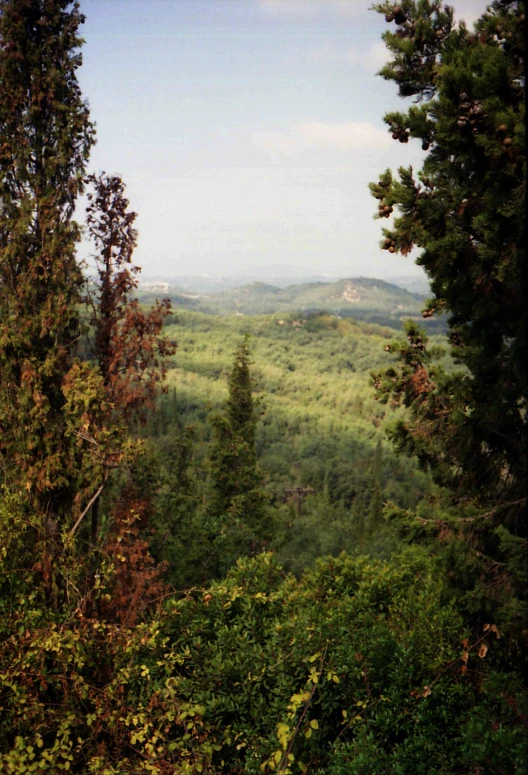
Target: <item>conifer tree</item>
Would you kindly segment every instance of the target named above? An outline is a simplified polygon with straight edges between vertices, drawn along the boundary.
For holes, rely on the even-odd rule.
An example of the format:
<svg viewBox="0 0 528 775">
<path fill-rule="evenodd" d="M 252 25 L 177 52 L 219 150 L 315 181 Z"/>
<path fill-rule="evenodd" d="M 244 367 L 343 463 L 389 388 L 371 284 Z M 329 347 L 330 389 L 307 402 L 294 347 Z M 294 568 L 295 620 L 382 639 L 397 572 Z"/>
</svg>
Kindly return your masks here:
<svg viewBox="0 0 528 775">
<path fill-rule="evenodd" d="M 225 411 L 213 419 L 213 441 L 210 459 L 212 486 L 212 491 L 209 508 L 210 514 L 220 519 L 231 533 L 240 530 L 240 542 L 246 545 L 246 550 L 256 549 L 262 536 L 263 502 L 259 488 L 260 478 L 257 467 L 255 444 L 256 408 L 253 396 L 253 382 L 250 372 L 250 355 L 246 338 L 237 351 L 231 372 L 228 379 L 229 395 Z"/>
<path fill-rule="evenodd" d="M 82 187 L 85 168 L 95 132 L 75 74 L 81 63 L 79 28 L 84 20 L 77 3 L 69 0 L 0 0 L 0 455 L 6 481 L 26 488 L 37 511 L 60 518 L 70 507 L 75 493 L 79 447 L 64 414 L 68 390 L 75 392 L 76 377 L 75 352 L 80 333 L 79 310 L 83 277 L 74 252 L 80 229 L 73 219 L 75 204 Z"/>
<path fill-rule="evenodd" d="M 125 432 L 134 420 L 144 422 L 146 410 L 155 408 L 155 399 L 165 374 L 166 357 L 174 352 L 172 344 L 161 335 L 164 318 L 170 314 L 171 306 L 168 299 L 155 303 L 149 312 L 143 311 L 132 295 L 137 286 L 136 276 L 141 270 L 131 262 L 138 235 L 133 225 L 137 214 L 130 210 L 123 182 L 119 176 L 102 174 L 88 176 L 87 233 L 95 248 L 94 258 L 97 274 L 89 286 L 85 301 L 89 309 L 89 323 L 93 332 L 92 355 L 101 373 L 110 412 L 105 419 L 106 423 L 120 428 Z M 100 500 L 98 496 L 92 506 L 92 543 L 96 542 L 98 528 Z M 117 464 L 120 455 L 114 452 L 103 465 L 102 478 L 105 482 L 111 467 Z"/>
<path fill-rule="evenodd" d="M 439 481 L 453 490 L 456 501 L 471 502 L 485 512 L 488 523 L 502 522 L 517 534 L 526 535 L 526 327 L 524 213 L 526 173 L 524 113 L 524 3 L 517 0 L 495 0 L 470 32 L 463 23 L 455 25 L 452 9 L 435 0 L 404 0 L 396 5 L 385 3 L 375 6 L 396 29 L 383 35 L 393 59 L 381 70 L 381 76 L 398 84 L 400 96 L 416 98 L 406 112 L 392 112 L 384 116 L 394 139 L 402 143 L 419 139 L 426 154 L 421 172 L 401 167 L 397 178 L 388 169 L 370 189 L 379 202 L 379 218 L 389 217 L 395 207 L 399 212 L 392 228 L 384 230 L 383 249 L 408 255 L 415 246 L 421 250 L 417 263 L 425 268 L 434 294 L 423 312 L 425 317 L 447 311 L 452 353 L 460 369 L 448 375 L 435 366 L 426 336 L 413 321 L 407 325 L 407 341 L 391 347 L 399 356 L 399 364 L 374 378 L 379 397 L 407 405 L 411 410 L 411 421 L 399 424 L 393 437 L 401 449 L 418 456 L 424 465 L 430 465 Z"/>
<path fill-rule="evenodd" d="M 131 262 L 138 235 L 133 225 L 138 214 L 129 209 L 129 203 L 125 196 L 125 185 L 119 176 L 102 174 L 87 177 L 88 185 L 87 232 L 96 249 L 93 257 L 96 263 L 97 275 L 89 290 L 86 300 L 90 309 L 89 322 L 93 329 L 93 355 L 99 366 L 109 398 L 117 413 L 128 423 L 135 419 L 143 419 L 147 409 L 154 409 L 156 396 L 165 375 L 166 357 L 174 352 L 173 344 L 161 336 L 164 318 L 172 312 L 169 299 L 156 302 L 148 312 L 143 311 L 132 295 L 137 286 L 136 276 L 142 270 Z"/>
</svg>

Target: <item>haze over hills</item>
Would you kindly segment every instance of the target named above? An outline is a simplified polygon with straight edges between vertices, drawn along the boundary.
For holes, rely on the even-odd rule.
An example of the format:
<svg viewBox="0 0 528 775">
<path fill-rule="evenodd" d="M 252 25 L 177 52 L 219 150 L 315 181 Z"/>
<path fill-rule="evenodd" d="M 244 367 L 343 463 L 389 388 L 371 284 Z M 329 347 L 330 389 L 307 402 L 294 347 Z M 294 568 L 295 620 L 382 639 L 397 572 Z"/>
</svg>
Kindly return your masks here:
<svg viewBox="0 0 528 775">
<path fill-rule="evenodd" d="M 180 285 L 173 285 L 168 282 L 142 283 L 137 294 L 140 301 L 148 304 L 161 295 L 169 297 L 175 309 L 181 308 L 222 315 L 255 315 L 296 312 L 305 314 L 325 311 L 340 317 L 351 317 L 373 323 L 400 328 L 402 320 L 409 318 L 420 319 L 428 330 L 441 331 L 445 325 L 442 319 L 422 320 L 421 311 L 427 296 L 423 293 L 410 292 L 394 284 L 371 278 L 349 278 L 330 282 L 314 281 L 283 286 L 261 282 L 254 282 L 233 288 L 212 290 L 206 285 L 207 290 L 196 290 Z"/>
<path fill-rule="evenodd" d="M 318 282 L 331 283 L 350 276 L 350 269 L 341 271 L 332 270 L 327 272 L 308 271 L 298 266 L 278 266 L 255 267 L 249 272 L 233 272 L 229 274 L 195 274 L 151 275 L 142 274 L 139 279 L 141 287 L 160 286 L 177 286 L 191 293 L 205 294 L 231 290 L 257 282 L 261 282 L 283 288 L 287 286 Z M 424 274 L 408 273 L 410 274 L 390 275 L 376 278 L 383 282 L 395 285 L 412 293 L 429 294 L 429 282 Z M 361 277 L 365 275 L 362 273 L 357 274 Z"/>
</svg>

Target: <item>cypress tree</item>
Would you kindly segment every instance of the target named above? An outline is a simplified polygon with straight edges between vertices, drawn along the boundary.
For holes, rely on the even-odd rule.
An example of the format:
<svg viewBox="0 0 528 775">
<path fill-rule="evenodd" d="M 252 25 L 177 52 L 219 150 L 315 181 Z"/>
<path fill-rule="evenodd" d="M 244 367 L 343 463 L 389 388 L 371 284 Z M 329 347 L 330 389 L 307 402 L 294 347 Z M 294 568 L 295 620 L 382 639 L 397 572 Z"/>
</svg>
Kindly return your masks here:
<svg viewBox="0 0 528 775">
<path fill-rule="evenodd" d="M 79 310 L 83 279 L 74 251 L 81 232 L 73 217 L 77 197 L 82 192 L 85 167 L 94 138 L 94 129 L 75 74 L 81 64 L 79 28 L 84 20 L 77 3 L 69 0 L 0 0 L 0 429 L 0 454 L 6 480 L 28 491 L 38 512 L 61 516 L 72 504 L 76 478 L 74 446 L 64 410 L 67 388 L 72 386 L 75 353 L 80 334 Z"/>
<path fill-rule="evenodd" d="M 99 425 L 120 429 L 124 436 L 135 421 L 145 422 L 147 410 L 156 408 L 156 396 L 165 375 L 165 357 L 175 352 L 172 344 L 161 336 L 164 318 L 170 313 L 170 303 L 168 299 L 155 303 L 149 312 L 144 312 L 132 295 L 137 285 L 136 276 L 141 270 L 131 262 L 137 236 L 134 224 L 137 214 L 130 210 L 123 182 L 120 177 L 103 174 L 88 176 L 87 232 L 95 249 L 93 256 L 97 273 L 85 298 L 89 311 L 89 321 L 92 331 L 92 355 L 99 369 L 109 407 L 106 417 L 99 417 Z M 102 465 L 100 486 L 106 482 L 110 471 L 119 461 L 123 450 L 116 445 Z M 100 501 L 97 497 L 92 506 L 92 542 L 96 543 L 98 533 Z M 164 435 L 167 431 L 167 404 L 163 400 L 159 407 L 158 426 Z"/>
<path fill-rule="evenodd" d="M 136 213 L 130 210 L 123 182 L 119 176 L 91 175 L 87 178 L 88 185 L 87 232 L 95 248 L 94 258 L 97 274 L 85 298 L 90 310 L 89 321 L 93 331 L 92 351 L 101 373 L 107 393 L 117 415 L 128 423 L 137 418 L 143 420 L 147 409 L 153 409 L 158 391 L 167 392 L 161 385 L 166 373 L 165 357 L 174 353 L 173 344 L 161 336 L 164 320 L 171 312 L 170 300 L 156 301 L 148 312 L 144 312 L 133 296 L 140 268 L 132 263 L 132 256 L 136 245 L 137 233 L 134 227 Z M 162 433 L 166 432 L 167 407 L 164 401 L 160 407 Z"/>
<path fill-rule="evenodd" d="M 256 548 L 256 544 L 261 537 L 263 510 L 262 496 L 259 489 L 260 477 L 258 473 L 255 446 L 256 410 L 253 394 L 253 382 L 250 372 L 250 355 L 246 338 L 237 351 L 228 380 L 229 396 L 224 412 L 213 418 L 213 440 L 210 458 L 212 489 L 209 512 L 214 516 L 221 519 L 229 530 L 238 525 L 249 548 Z"/>
</svg>

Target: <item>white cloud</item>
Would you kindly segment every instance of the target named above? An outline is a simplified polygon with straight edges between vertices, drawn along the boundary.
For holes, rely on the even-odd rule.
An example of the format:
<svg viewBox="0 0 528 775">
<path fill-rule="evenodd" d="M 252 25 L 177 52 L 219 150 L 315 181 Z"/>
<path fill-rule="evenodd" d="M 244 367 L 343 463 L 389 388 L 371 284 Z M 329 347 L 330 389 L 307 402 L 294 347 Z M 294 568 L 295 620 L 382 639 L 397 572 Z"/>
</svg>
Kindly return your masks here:
<svg viewBox="0 0 528 775">
<path fill-rule="evenodd" d="M 274 16 L 289 16 L 309 18 L 314 18 L 323 15 L 336 15 L 350 17 L 357 15 L 358 7 L 357 0 L 257 0 L 258 7 L 266 14 Z"/>
<path fill-rule="evenodd" d="M 276 156 L 294 156 L 309 150 L 329 149 L 345 153 L 351 153 L 375 148 L 380 149 L 389 147 L 391 142 L 387 132 L 366 122 L 360 123 L 351 122 L 335 124 L 319 122 L 296 124 L 289 133 L 285 133 L 274 131 L 262 131 L 252 134 L 252 142 L 255 147 Z"/>
</svg>

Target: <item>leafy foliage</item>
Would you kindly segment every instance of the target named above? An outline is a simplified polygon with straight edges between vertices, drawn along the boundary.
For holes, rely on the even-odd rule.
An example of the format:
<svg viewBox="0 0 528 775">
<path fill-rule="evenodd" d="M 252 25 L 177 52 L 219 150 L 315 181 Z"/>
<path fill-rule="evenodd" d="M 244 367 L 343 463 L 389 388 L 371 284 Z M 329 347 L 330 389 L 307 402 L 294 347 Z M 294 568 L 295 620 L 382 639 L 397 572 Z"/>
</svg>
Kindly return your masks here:
<svg viewBox="0 0 528 775">
<path fill-rule="evenodd" d="M 439 566 L 414 549 L 389 563 L 343 556 L 321 562 L 299 582 L 281 572 L 269 555 L 242 560 L 226 579 L 168 602 L 160 618 L 134 628 L 113 625 L 72 611 L 60 624 L 32 601 L 20 599 L 10 615 L 9 631 L 21 633 L 6 640 L 0 652 L 1 764 L 6 772 L 72 771 L 100 773 L 301 772 L 332 773 L 353 772 L 364 773 L 433 772 L 448 775 L 461 766 L 482 768 L 486 772 L 524 771 L 523 721 L 526 699 L 515 675 L 497 674 L 495 651 L 500 644 L 497 631 L 489 624 L 475 642 L 468 641 L 464 624 L 448 600 Z"/>
</svg>

